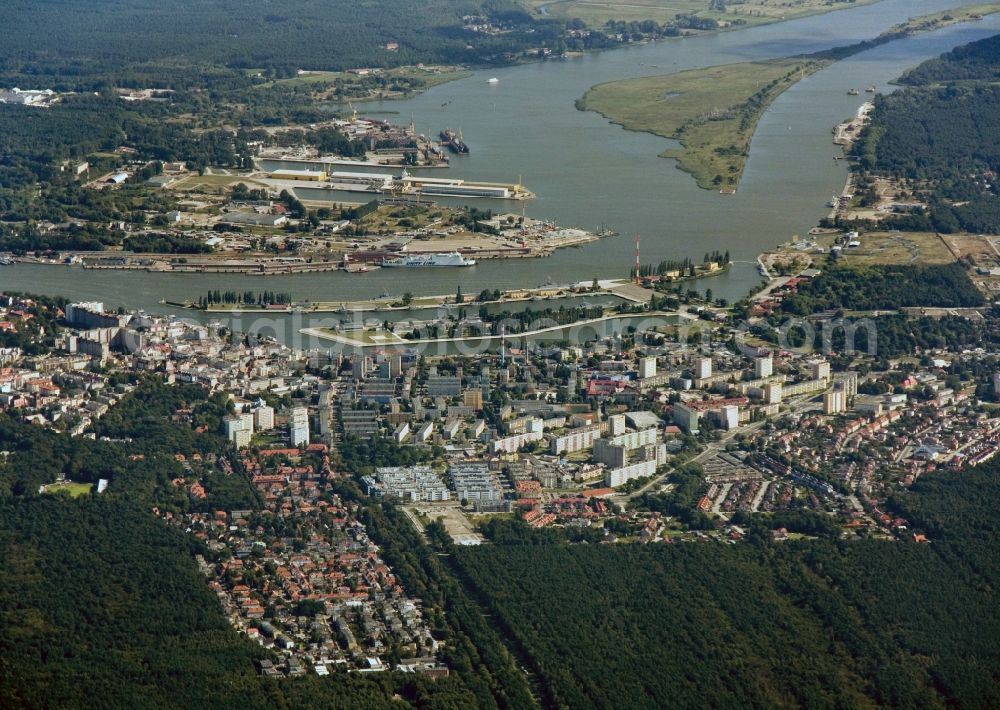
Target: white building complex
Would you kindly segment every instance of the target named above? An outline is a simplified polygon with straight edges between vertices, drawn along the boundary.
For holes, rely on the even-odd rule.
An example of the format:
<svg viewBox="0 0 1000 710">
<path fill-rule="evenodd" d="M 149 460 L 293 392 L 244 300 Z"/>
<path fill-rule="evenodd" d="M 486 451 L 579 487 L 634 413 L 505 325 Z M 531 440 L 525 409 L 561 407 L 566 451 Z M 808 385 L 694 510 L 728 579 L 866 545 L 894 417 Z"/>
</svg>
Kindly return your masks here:
<svg viewBox="0 0 1000 710">
<path fill-rule="evenodd" d="M 377 469 L 375 476 L 364 476 L 362 482 L 368 495 L 395 499 L 407 502 L 430 502 L 450 500 L 450 491 L 430 466 L 413 466 L 411 467 L 387 467 Z"/>
</svg>

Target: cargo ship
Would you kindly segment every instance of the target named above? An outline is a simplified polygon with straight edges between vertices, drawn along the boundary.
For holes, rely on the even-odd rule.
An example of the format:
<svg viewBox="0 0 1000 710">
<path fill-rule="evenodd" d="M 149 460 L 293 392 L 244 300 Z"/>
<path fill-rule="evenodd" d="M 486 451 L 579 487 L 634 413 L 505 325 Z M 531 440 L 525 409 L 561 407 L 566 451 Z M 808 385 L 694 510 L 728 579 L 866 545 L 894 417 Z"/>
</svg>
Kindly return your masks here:
<svg viewBox="0 0 1000 710">
<path fill-rule="evenodd" d="M 441 131 L 440 136 L 442 143 L 446 146 L 453 152 L 459 154 L 469 154 L 469 149 L 463 138 L 460 130 L 458 133 L 447 127 L 445 130 Z"/>
<path fill-rule="evenodd" d="M 476 260 L 464 258 L 459 252 L 450 252 L 446 253 L 422 254 L 407 255 L 383 259 L 382 267 L 457 267 L 472 266 L 476 264 Z"/>
</svg>

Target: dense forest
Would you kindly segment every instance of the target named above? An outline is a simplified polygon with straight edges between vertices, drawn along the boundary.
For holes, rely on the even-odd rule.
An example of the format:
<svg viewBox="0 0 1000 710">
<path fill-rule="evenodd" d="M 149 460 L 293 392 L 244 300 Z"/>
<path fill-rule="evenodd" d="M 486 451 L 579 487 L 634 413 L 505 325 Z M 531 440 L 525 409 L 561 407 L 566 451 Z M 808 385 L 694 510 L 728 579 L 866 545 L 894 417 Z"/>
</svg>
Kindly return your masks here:
<svg viewBox="0 0 1000 710">
<path fill-rule="evenodd" d="M 876 96 L 870 122 L 852 149 L 859 170 L 868 173 L 886 175 L 909 182 L 916 196 L 928 204 L 928 211 L 906 212 L 890 216 L 882 227 L 919 231 L 1000 233 L 1000 196 L 996 176 L 1000 168 L 1000 88 L 992 83 L 1000 69 L 1000 40 L 998 36 L 960 47 L 905 74 L 900 81 L 910 87 L 885 96 Z"/>
<path fill-rule="evenodd" d="M 477 63 L 499 59 L 506 53 L 543 45 L 548 34 L 558 38 L 563 23 L 533 21 L 515 0 L 383 0 L 377 3 L 336 1 L 289 0 L 278 5 L 262 0 L 208 0 L 198 3 L 196 11 L 185 0 L 104 0 L 82 3 L 71 0 L 14 0 L 0 4 L 0 25 L 6 29 L 4 46 L 0 53 L 0 85 L 5 84 L 5 76 L 23 81 L 33 78 L 46 89 L 54 80 L 71 86 L 93 86 L 94 81 L 109 77 L 119 85 L 132 83 L 138 77 L 156 82 L 167 81 L 172 73 L 201 75 L 200 65 L 292 73 L 297 69 L 338 70 L 361 66 L 396 66 L 421 62 Z M 463 30 L 462 17 L 488 16 L 509 29 L 505 34 L 492 35 Z"/>
<path fill-rule="evenodd" d="M 748 545 L 726 546 L 716 544 L 632 545 L 499 544 L 450 550 L 466 582 L 517 647 L 530 656 L 523 660 L 539 680 L 548 707 L 601 708 L 758 706 L 762 707 L 990 707 L 1000 702 L 1000 620 L 993 602 L 993 586 L 1000 570 L 996 556 L 1000 487 L 996 465 L 966 473 L 928 475 L 892 502 L 916 529 L 932 534 L 932 543 L 818 540 L 796 543 L 772 543 L 769 530 L 751 526 Z"/>
<path fill-rule="evenodd" d="M 924 86 L 935 83 L 946 82 L 975 80 L 996 81 L 1000 76 L 1000 35 L 991 37 L 958 47 L 934 59 L 926 61 L 917 67 L 908 71 L 899 79 L 899 83 L 911 86 Z"/>
<path fill-rule="evenodd" d="M 876 96 L 872 124 L 858 145 L 857 153 L 863 167 L 913 180 L 938 179 L 997 169 L 1000 165 L 1000 134 L 995 113 L 1000 100 L 1000 90 L 991 86 L 950 86 L 931 90 L 902 90 L 887 96 Z"/>
<path fill-rule="evenodd" d="M 862 310 L 890 310 L 905 307 L 974 307 L 984 304 L 983 297 L 970 280 L 963 267 L 958 264 L 924 266 L 914 265 L 842 266 L 827 267 L 819 276 L 798 285 L 797 294 L 784 299 L 782 305 L 785 312 L 797 315 L 807 315 L 831 309 Z"/>
</svg>

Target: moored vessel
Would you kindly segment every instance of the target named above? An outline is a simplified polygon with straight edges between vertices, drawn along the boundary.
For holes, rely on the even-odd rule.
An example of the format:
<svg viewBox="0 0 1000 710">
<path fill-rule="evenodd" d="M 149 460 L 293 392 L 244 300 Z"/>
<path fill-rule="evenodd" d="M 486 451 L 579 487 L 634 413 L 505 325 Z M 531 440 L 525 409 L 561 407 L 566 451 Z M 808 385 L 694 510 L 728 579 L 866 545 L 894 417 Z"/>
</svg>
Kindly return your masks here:
<svg viewBox="0 0 1000 710">
<path fill-rule="evenodd" d="M 403 255 L 396 257 L 383 259 L 382 267 L 455 267 L 472 266 L 476 264 L 475 260 L 466 258 L 457 252 Z"/>
</svg>

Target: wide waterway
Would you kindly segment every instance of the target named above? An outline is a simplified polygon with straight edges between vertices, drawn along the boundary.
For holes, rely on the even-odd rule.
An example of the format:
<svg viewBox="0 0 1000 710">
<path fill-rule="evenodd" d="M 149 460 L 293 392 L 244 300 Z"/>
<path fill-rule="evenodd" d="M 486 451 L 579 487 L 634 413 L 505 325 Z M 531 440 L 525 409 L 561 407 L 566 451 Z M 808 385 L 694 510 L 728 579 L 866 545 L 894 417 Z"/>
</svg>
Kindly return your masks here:
<svg viewBox="0 0 1000 710">
<path fill-rule="evenodd" d="M 298 300 L 347 301 L 410 291 L 415 294 L 452 293 L 459 284 L 468 295 L 485 288 L 508 288 L 626 276 L 634 257 L 634 233 L 642 234 L 642 261 L 701 256 L 712 249 L 729 250 L 737 262 L 728 274 L 704 282 L 715 294 L 737 299 L 760 280 L 753 261 L 758 252 L 806 231 L 828 211 L 824 203 L 845 184 L 846 166 L 833 160 L 840 150 L 832 144 L 831 126 L 854 113 L 867 96 L 847 96 L 847 89 L 877 85 L 881 91 L 907 68 L 959 45 L 998 32 L 1000 16 L 899 40 L 837 63 L 805 79 L 780 97 L 761 120 L 737 195 L 727 196 L 701 189 L 671 161 L 657 157 L 669 142 L 653 135 L 625 131 L 596 114 L 577 111 L 573 103 L 596 83 L 698 67 L 811 52 L 871 38 L 909 17 L 955 7 L 959 0 L 886 0 L 876 4 L 763 27 L 682 40 L 668 40 L 565 60 L 477 72 L 468 78 L 437 87 L 411 100 L 364 105 L 364 112 L 397 112 L 400 123 L 413 119 L 419 132 L 435 134 L 444 127 L 462 128 L 472 154 L 454 158 L 449 174 L 479 180 L 514 182 L 519 178 L 539 196 L 526 204 L 527 215 L 591 229 L 606 223 L 622 235 L 558 252 L 549 258 L 487 261 L 466 269 L 386 269 L 365 274 L 327 273 L 272 277 L 241 275 L 171 274 L 22 265 L 0 267 L 0 288 L 59 294 L 159 312 L 171 310 L 158 301 L 194 299 L 211 289 L 263 289 L 289 291 Z M 471 204 L 495 208 L 502 203 L 479 199 Z"/>
</svg>

